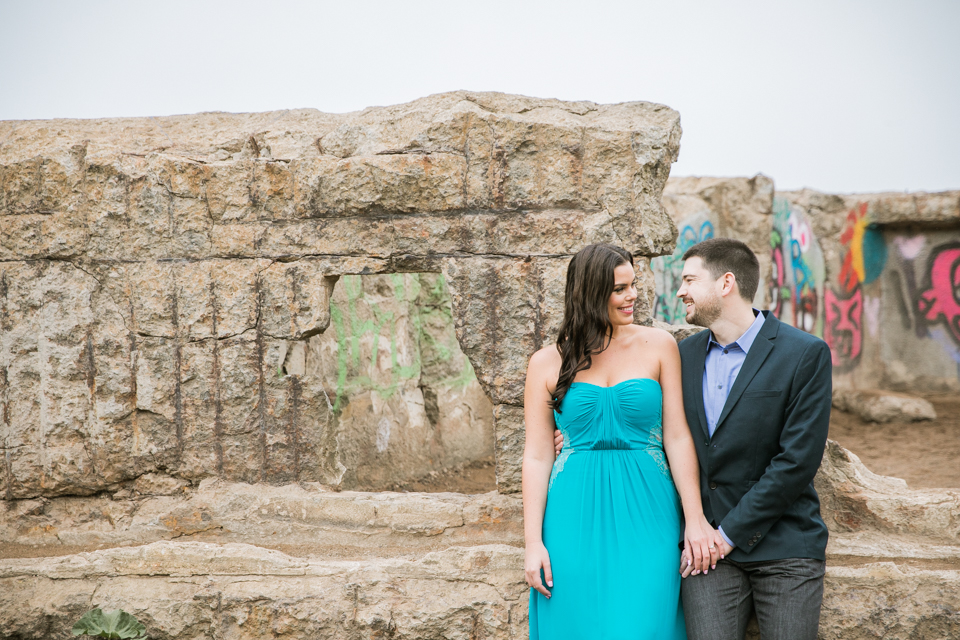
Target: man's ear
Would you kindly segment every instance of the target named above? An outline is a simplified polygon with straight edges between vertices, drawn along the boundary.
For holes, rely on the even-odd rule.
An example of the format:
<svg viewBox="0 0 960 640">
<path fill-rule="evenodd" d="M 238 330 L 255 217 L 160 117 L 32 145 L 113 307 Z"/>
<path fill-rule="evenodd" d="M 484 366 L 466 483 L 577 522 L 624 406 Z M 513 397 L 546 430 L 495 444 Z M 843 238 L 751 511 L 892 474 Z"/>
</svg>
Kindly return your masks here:
<svg viewBox="0 0 960 640">
<path fill-rule="evenodd" d="M 738 295 L 738 287 L 735 276 L 732 272 L 726 272 L 721 278 L 721 296 Z"/>
</svg>

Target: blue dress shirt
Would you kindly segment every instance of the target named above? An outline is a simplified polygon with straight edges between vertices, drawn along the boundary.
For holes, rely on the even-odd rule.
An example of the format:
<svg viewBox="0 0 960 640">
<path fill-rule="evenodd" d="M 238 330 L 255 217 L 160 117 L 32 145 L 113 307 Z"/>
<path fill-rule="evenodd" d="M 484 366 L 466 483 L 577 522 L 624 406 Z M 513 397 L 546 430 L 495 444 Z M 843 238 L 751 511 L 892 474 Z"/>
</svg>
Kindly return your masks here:
<svg viewBox="0 0 960 640">
<path fill-rule="evenodd" d="M 765 320 L 764 316 L 754 309 L 755 320 L 745 332 L 734 342 L 725 346 L 715 341 L 712 332 L 708 342 L 702 386 L 705 413 L 709 434 L 712 437 L 716 429 L 718 420 L 722 412 L 730 391 L 738 375 L 747 355 Z M 719 531 L 728 544 L 735 546 L 720 528 Z"/>
</svg>

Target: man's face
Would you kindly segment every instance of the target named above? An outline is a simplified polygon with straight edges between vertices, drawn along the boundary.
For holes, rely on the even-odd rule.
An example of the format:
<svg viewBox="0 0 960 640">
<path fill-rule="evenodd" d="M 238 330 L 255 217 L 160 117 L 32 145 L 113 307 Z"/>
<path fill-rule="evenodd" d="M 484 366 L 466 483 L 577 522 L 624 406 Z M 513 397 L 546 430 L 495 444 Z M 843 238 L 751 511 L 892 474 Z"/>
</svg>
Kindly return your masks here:
<svg viewBox="0 0 960 640">
<path fill-rule="evenodd" d="M 685 261 L 681 277 L 683 282 L 676 295 L 686 304 L 686 322 L 693 325 L 708 327 L 719 318 L 722 312 L 722 300 L 719 294 L 720 284 L 720 279 L 714 277 L 704 266 L 700 257 L 693 257 Z"/>
</svg>

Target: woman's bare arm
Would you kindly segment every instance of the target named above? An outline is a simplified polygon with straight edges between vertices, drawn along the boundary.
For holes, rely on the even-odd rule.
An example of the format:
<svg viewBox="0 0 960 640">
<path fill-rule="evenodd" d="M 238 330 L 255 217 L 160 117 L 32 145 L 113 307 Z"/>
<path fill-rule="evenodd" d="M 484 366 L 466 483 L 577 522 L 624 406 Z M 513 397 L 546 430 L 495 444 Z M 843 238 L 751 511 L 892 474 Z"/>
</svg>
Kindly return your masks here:
<svg viewBox="0 0 960 640">
<path fill-rule="evenodd" d="M 663 444 L 675 484 L 680 495 L 686 524 L 684 533 L 685 555 L 693 562 L 684 574 L 704 572 L 715 567 L 719 551 L 716 541 L 716 532 L 706 521 L 703 512 L 701 499 L 698 460 L 690 431 L 686 420 L 682 394 L 681 363 L 678 347 L 673 337 L 665 332 L 658 332 L 658 350 L 661 354 L 660 382 L 663 393 Z"/>
<path fill-rule="evenodd" d="M 553 440 L 554 422 L 552 410 L 549 404 L 559 371 L 560 356 L 552 345 L 535 353 L 528 366 L 524 394 L 525 442 L 522 470 L 522 492 L 524 516 L 525 556 L 525 574 L 528 585 L 550 598 L 550 592 L 546 589 L 553 586 L 552 574 L 548 553 L 542 542 L 542 527 L 549 480 L 555 458 Z M 541 579 L 541 568 L 547 585 Z"/>
</svg>

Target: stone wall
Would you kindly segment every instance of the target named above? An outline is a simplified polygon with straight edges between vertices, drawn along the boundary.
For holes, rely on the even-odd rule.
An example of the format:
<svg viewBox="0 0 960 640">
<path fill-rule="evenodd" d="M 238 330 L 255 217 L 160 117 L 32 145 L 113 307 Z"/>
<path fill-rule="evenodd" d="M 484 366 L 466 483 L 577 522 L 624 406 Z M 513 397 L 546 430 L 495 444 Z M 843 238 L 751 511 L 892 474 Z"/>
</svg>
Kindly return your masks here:
<svg viewBox="0 0 960 640">
<path fill-rule="evenodd" d="M 681 135 L 678 114 L 666 107 L 644 103 L 601 105 L 460 92 L 339 116 L 306 110 L 237 115 L 227 114 L 91 121 L 7 122 L 0 124 L 0 164 L 2 340 L 0 358 L 4 462 L 0 491 L 7 499 L 115 491 L 148 472 L 191 484 L 210 476 L 245 482 L 317 481 L 338 486 L 348 472 L 331 401 L 314 369 L 296 374 L 297 343 L 322 333 L 330 323 L 329 299 L 337 278 L 349 274 L 443 272 L 450 286 L 457 336 L 494 408 L 498 479 L 502 491 L 519 490 L 522 388 L 526 359 L 555 330 L 562 270 L 569 255 L 591 241 L 616 241 L 640 255 L 658 255 L 673 244 L 674 228 L 658 201 Z"/>
<path fill-rule="evenodd" d="M 960 389 L 960 303 L 956 293 L 960 280 L 960 192 L 900 194 L 896 193 L 832 195 L 811 191 L 775 192 L 771 179 L 761 175 L 751 178 L 671 178 L 664 192 L 664 204 L 680 231 L 675 253 L 652 261 L 657 290 L 654 317 L 660 321 L 685 324 L 675 297 L 684 250 L 696 242 L 715 235 L 743 239 L 760 257 L 763 280 L 754 305 L 773 310 L 779 319 L 825 339 L 832 349 L 836 386 L 843 388 L 885 388 L 901 391 L 956 391 Z"/>
</svg>

